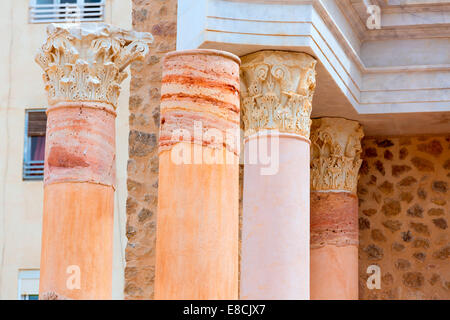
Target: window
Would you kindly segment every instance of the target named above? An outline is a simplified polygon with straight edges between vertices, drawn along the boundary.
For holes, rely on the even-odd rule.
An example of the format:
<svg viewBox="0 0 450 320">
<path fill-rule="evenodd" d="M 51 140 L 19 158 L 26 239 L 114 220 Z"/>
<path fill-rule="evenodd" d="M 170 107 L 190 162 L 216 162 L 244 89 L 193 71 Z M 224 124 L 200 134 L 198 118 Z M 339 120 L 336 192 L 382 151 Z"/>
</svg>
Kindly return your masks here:
<svg viewBox="0 0 450 320">
<path fill-rule="evenodd" d="M 46 125 L 47 117 L 44 109 L 31 109 L 26 111 L 25 120 L 25 138 L 24 153 L 23 176 L 23 180 L 43 180 L 44 168 L 45 144 Z"/>
<path fill-rule="evenodd" d="M 19 270 L 18 289 L 18 300 L 38 300 L 39 296 L 39 286 L 40 270 Z"/>
<path fill-rule="evenodd" d="M 65 23 L 87 21 L 102 21 L 104 16 L 104 6 L 105 0 L 30 0 L 29 15 L 29 19 L 30 23 L 48 23 L 52 22 L 59 23 L 57 22 Z"/>
</svg>

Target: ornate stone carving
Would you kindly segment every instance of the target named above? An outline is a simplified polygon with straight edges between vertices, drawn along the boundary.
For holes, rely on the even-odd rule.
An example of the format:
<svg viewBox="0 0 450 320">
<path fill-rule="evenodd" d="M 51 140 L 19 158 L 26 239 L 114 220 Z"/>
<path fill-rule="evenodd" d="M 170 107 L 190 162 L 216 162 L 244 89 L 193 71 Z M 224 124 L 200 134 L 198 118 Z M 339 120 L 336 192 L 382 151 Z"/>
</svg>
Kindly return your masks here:
<svg viewBox="0 0 450 320">
<path fill-rule="evenodd" d="M 281 132 L 294 133 L 309 139 L 311 121 L 310 116 L 312 108 L 312 99 L 315 87 L 315 71 L 316 59 L 304 53 L 277 51 L 260 51 L 243 57 L 241 67 L 241 101 L 242 119 L 246 137 L 263 130 L 277 130 Z"/>
<path fill-rule="evenodd" d="M 73 300 L 64 296 L 52 291 L 48 292 L 46 292 L 41 295 L 42 296 L 38 298 L 41 300 Z"/>
<path fill-rule="evenodd" d="M 362 127 L 358 122 L 339 118 L 312 119 L 311 136 L 311 191 L 323 191 L 327 190 L 346 191 L 356 194 L 358 178 L 358 173 L 362 162 L 360 155 L 362 151 L 361 140 L 364 135 Z"/>
<path fill-rule="evenodd" d="M 148 44 L 153 41 L 152 34 L 123 30 L 110 25 L 99 23 L 89 23 L 80 25 L 64 24 L 50 24 L 47 29 L 47 40 L 39 51 L 35 60 L 44 69 L 44 78 L 50 106 L 62 101 L 94 101 L 108 103 L 117 108 L 117 101 L 120 91 L 120 83 L 128 76 L 124 70 L 132 61 L 143 59 L 148 52 Z"/>
</svg>

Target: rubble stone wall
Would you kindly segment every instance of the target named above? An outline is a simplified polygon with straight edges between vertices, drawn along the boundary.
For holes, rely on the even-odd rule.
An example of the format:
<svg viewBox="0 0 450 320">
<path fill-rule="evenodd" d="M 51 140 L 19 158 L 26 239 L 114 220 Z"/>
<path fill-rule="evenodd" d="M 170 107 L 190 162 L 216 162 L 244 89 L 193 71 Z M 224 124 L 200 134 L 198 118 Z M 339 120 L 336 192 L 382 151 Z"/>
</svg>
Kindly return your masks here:
<svg viewBox="0 0 450 320">
<path fill-rule="evenodd" d="M 132 16 L 133 30 L 151 32 L 154 37 L 154 42 L 150 48 L 150 53 L 143 62 L 132 63 L 131 70 L 130 99 L 129 103 L 130 115 L 129 151 L 127 188 L 128 190 L 126 235 L 128 239 L 126 250 L 125 284 L 124 295 L 125 299 L 153 299 L 154 291 L 156 218 L 158 183 L 158 145 L 160 98 L 162 67 L 162 58 L 166 53 L 176 49 L 177 15 L 177 0 L 133 0 L 133 7 Z"/>
<path fill-rule="evenodd" d="M 359 204 L 359 255 L 360 299 L 450 299 L 450 239 L 449 222 L 450 208 L 450 136 L 433 136 L 425 137 L 371 138 L 363 140 L 363 163 L 361 168 L 358 188 Z M 378 265 L 381 269 L 381 289 L 367 289 L 366 280 L 370 276 L 366 273 L 368 265 Z"/>
</svg>

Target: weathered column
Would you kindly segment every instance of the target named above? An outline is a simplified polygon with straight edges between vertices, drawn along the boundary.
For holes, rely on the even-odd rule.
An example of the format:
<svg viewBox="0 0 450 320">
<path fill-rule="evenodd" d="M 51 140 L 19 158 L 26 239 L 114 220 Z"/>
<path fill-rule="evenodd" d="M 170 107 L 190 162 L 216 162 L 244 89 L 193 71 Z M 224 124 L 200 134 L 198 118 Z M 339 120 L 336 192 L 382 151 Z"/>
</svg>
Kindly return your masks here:
<svg viewBox="0 0 450 320">
<path fill-rule="evenodd" d="M 226 52 L 211 50 L 195 50 L 170 53 L 164 58 L 161 95 L 161 122 L 159 144 L 159 177 L 156 254 L 155 299 L 238 299 L 238 288 L 239 166 L 239 118 L 240 114 L 239 91 L 239 58 Z"/>
<path fill-rule="evenodd" d="M 121 83 L 127 75 L 124 70 L 133 60 L 142 59 L 148 51 L 148 44 L 151 40 L 150 34 L 122 30 L 105 24 L 83 24 L 79 25 L 50 25 L 47 30 L 48 38 L 36 57 L 36 61 L 44 70 L 45 87 L 48 94 L 47 127 L 44 178 L 44 206 L 40 278 L 40 299 L 111 299 L 115 168 L 115 111 Z"/>
<path fill-rule="evenodd" d="M 330 299 L 358 299 L 358 199 L 356 193 L 359 169 L 362 162 L 360 158 L 363 133 L 362 127 L 358 122 L 339 118 L 324 118 L 313 120 L 311 131 L 311 255 L 311 299 L 317 300 Z"/>
<path fill-rule="evenodd" d="M 310 118 L 313 94 L 315 87 L 315 70 L 316 60 L 307 54 L 301 53 L 274 51 L 262 51 L 242 57 L 241 76 L 241 100 L 245 133 L 244 147 L 245 152 L 242 243 L 241 262 L 241 284 L 240 295 L 241 299 L 309 299 L 309 252 L 310 148 L 309 135 L 311 122 Z M 268 149 L 269 158 L 266 158 L 264 149 Z"/>
</svg>

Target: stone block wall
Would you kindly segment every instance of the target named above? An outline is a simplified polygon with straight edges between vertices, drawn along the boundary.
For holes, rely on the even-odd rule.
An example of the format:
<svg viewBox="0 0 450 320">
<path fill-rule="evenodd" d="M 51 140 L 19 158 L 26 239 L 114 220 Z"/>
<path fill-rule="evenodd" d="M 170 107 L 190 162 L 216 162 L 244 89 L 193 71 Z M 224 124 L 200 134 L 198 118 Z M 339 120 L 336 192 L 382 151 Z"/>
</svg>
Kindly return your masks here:
<svg viewBox="0 0 450 320">
<path fill-rule="evenodd" d="M 375 138 L 363 140 L 363 163 L 361 168 L 358 189 L 359 203 L 359 226 L 360 234 L 359 257 L 360 299 L 450 299 L 450 233 L 449 229 L 450 207 L 450 136 L 434 136 L 428 137 Z M 368 290 L 366 280 L 369 276 L 366 272 L 368 265 L 378 265 L 381 269 L 381 289 Z"/>
<path fill-rule="evenodd" d="M 176 49 L 177 11 L 177 0 L 133 0 L 133 6 L 132 17 L 134 30 L 150 32 L 154 35 L 154 42 L 145 61 L 132 64 L 131 69 L 130 99 L 129 103 L 130 113 L 129 153 L 127 189 L 128 189 L 126 235 L 128 239 L 126 250 L 125 284 L 124 295 L 125 299 L 153 299 L 154 285 L 156 221 L 158 182 L 158 149 L 159 115 L 162 66 L 161 59 L 166 53 Z"/>
</svg>

